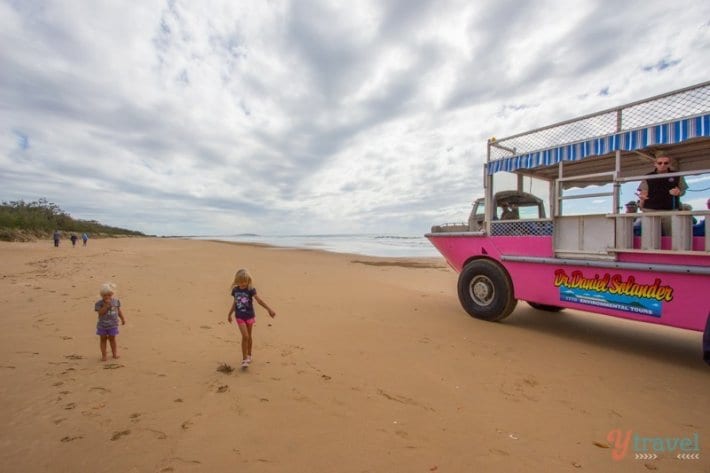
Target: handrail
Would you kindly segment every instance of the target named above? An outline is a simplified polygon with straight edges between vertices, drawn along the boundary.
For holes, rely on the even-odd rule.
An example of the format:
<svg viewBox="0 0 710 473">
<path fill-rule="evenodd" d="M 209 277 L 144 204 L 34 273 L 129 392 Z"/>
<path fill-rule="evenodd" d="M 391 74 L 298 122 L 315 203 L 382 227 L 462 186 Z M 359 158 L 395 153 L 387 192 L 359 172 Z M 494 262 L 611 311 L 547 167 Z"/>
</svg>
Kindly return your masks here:
<svg viewBox="0 0 710 473">
<path fill-rule="evenodd" d="M 567 196 L 561 196 L 560 195 L 559 200 L 570 200 L 587 198 L 596 197 L 612 196 L 615 194 L 614 193 L 610 191 L 611 192 L 605 192 L 584 194 Z"/>
<path fill-rule="evenodd" d="M 604 215 L 607 217 L 612 217 L 616 218 L 620 217 L 625 218 L 640 218 L 643 216 L 667 216 L 671 215 L 710 216 L 710 210 L 692 210 L 652 211 L 648 210 L 634 213 L 608 213 Z"/>
<path fill-rule="evenodd" d="M 704 169 L 688 171 L 679 171 L 671 173 L 653 174 L 646 174 L 639 176 L 633 176 L 617 177 L 616 182 L 624 182 L 637 181 L 641 180 L 662 178 L 677 177 L 698 175 L 710 173 L 710 168 L 708 169 Z"/>
<path fill-rule="evenodd" d="M 613 171 L 608 171 L 606 172 L 602 172 L 577 176 L 560 177 L 556 179 L 561 182 L 572 181 L 577 181 L 594 178 L 599 177 L 610 176 L 614 177 L 616 173 Z"/>
</svg>

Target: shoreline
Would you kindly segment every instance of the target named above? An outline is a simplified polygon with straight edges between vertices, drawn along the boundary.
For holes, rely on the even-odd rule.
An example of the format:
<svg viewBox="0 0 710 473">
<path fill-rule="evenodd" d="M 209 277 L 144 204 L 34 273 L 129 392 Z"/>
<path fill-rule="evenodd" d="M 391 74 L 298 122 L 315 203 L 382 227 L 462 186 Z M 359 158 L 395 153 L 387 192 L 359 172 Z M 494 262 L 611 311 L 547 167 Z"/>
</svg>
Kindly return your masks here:
<svg viewBox="0 0 710 473">
<path fill-rule="evenodd" d="M 398 266 L 414 268 L 430 268 L 443 269 L 448 268 L 444 258 L 440 256 L 424 257 L 426 256 L 383 256 L 365 255 L 357 253 L 335 252 L 317 248 L 304 248 L 280 246 L 265 243 L 251 242 L 236 242 L 221 240 L 206 240 L 197 240 L 198 241 L 207 241 L 218 244 L 223 244 L 244 246 L 285 251 L 298 251 L 315 252 L 340 255 L 348 257 L 359 258 L 365 259 L 364 261 L 356 260 L 350 262 L 374 266 Z M 182 238 L 185 240 L 192 240 L 188 238 Z M 441 261 L 440 265 L 434 264 Z M 387 262 L 391 260 L 394 262 Z"/>
<path fill-rule="evenodd" d="M 408 236 L 386 235 L 374 233 L 367 234 L 297 235 L 250 235 L 242 236 L 186 237 L 185 238 L 203 241 L 219 241 L 262 244 L 281 248 L 300 249 L 310 249 L 345 254 L 355 254 L 382 257 L 435 258 L 441 256 L 424 235 Z"/>
<path fill-rule="evenodd" d="M 569 310 L 550 315 L 521 303 L 504 323 L 488 323 L 469 317 L 458 304 L 455 273 L 443 261 L 359 256 L 309 249 L 281 249 L 244 243 L 151 237 L 91 240 L 88 247 L 53 248 L 50 243 L 1 243 L 0 320 L 0 419 L 6 427 L 0 435 L 0 454 L 8 471 L 38 472 L 49 471 L 223 471 L 232 467 L 244 472 L 319 471 L 489 471 L 607 471 L 654 468 L 663 471 L 703 472 L 707 453 L 701 446 L 701 460 L 680 460 L 667 452 L 654 460 L 634 460 L 631 447 L 625 459 L 615 462 L 608 436 L 615 428 L 645 436 L 710 438 L 710 412 L 706 400 L 710 379 L 701 351 L 701 333 L 626 321 Z M 227 323 L 230 281 L 238 267 L 249 267 L 259 294 L 278 314 L 272 320 L 259 305 L 254 330 L 254 363 L 245 371 L 237 369 L 241 360 L 239 331 Z M 117 338 L 121 359 L 100 363 L 93 308 L 101 282 L 115 281 L 127 322 Z M 224 363 L 236 369 L 230 373 L 218 371 Z"/>
</svg>

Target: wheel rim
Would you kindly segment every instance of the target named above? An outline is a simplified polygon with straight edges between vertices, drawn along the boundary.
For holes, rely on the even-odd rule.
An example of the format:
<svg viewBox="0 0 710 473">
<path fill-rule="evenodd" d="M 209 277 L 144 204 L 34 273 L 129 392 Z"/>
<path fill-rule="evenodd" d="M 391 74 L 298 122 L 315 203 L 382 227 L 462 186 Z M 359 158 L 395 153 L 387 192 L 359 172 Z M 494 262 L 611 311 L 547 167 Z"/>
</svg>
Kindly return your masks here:
<svg viewBox="0 0 710 473">
<path fill-rule="evenodd" d="M 487 276 L 479 275 L 473 278 L 469 287 L 469 293 L 472 300 L 477 304 L 481 306 L 487 306 L 491 304 L 495 298 L 495 289 L 492 281 Z"/>
</svg>

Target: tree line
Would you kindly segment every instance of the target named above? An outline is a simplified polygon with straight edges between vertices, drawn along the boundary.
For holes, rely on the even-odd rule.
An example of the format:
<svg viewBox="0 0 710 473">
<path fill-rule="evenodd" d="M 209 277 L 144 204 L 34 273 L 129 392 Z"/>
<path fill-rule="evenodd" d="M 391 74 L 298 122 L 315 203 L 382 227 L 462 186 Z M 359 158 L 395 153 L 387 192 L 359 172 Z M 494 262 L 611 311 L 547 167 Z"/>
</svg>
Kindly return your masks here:
<svg viewBox="0 0 710 473">
<path fill-rule="evenodd" d="M 116 236 L 120 235 L 145 236 L 142 232 L 104 225 L 94 220 L 83 220 L 73 218 L 56 204 L 48 201 L 45 197 L 36 201 L 26 202 L 22 200 L 6 202 L 4 200 L 0 206 L 0 240 L 26 239 L 26 236 L 43 237 L 50 235 L 55 230 L 66 232 L 87 233 L 94 235 Z"/>
</svg>

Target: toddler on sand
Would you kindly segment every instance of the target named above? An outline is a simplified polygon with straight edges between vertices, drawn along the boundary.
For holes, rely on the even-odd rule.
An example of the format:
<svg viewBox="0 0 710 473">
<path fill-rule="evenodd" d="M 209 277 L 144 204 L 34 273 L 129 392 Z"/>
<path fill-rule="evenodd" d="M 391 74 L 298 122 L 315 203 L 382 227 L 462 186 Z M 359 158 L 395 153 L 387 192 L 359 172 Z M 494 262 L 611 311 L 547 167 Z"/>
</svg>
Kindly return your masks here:
<svg viewBox="0 0 710 473">
<path fill-rule="evenodd" d="M 120 302 L 114 295 L 116 286 L 112 283 L 106 283 L 101 286 L 100 291 L 101 299 L 95 303 L 95 310 L 98 314 L 96 334 L 100 336 L 100 348 L 102 356 L 101 361 L 107 361 L 107 340 L 109 343 L 112 351 L 112 355 L 114 359 L 120 358 L 117 351 L 116 337 L 119 332 L 118 327 L 120 319 L 122 325 L 125 325 L 125 320 L 121 308 Z"/>
<path fill-rule="evenodd" d="M 246 269 L 240 269 L 236 274 L 231 287 L 231 294 L 234 299 L 228 314 L 228 322 L 232 323 L 232 314 L 235 314 L 236 322 L 242 336 L 241 344 L 243 359 L 241 364 L 242 368 L 248 367 L 252 359 L 252 331 L 255 320 L 255 313 L 253 303 L 254 298 L 263 307 L 268 311 L 269 315 L 273 318 L 276 314 L 257 294 L 256 290 L 252 285 L 252 278 Z"/>
</svg>

